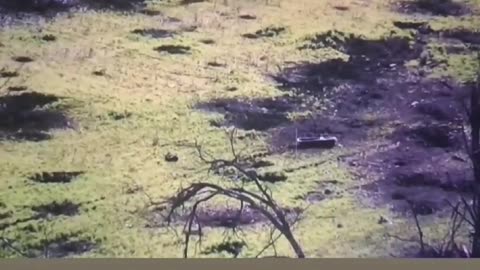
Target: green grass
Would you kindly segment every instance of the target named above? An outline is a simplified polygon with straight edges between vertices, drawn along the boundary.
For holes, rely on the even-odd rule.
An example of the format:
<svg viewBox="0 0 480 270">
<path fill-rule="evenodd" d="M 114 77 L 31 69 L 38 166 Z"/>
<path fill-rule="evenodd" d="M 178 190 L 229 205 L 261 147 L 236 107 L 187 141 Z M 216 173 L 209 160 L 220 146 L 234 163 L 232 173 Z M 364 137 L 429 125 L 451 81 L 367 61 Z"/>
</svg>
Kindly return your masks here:
<svg viewBox="0 0 480 270">
<path fill-rule="evenodd" d="M 43 237 L 41 232 L 27 233 L 20 229 L 27 225 L 45 226 L 54 233 L 81 231 L 87 236 L 102 241 L 99 250 L 81 256 L 100 257 L 180 257 L 183 250 L 172 233 L 163 229 L 147 229 L 138 211 L 145 208 L 147 201 L 143 193 L 125 194 L 125 187 L 136 184 L 156 198 L 172 194 L 182 185 L 207 177 L 206 173 L 196 173 L 202 166 L 193 148 L 175 143 L 201 141 L 209 151 L 221 157 L 228 154 L 229 146 L 224 132 L 209 126 L 209 117 L 190 108 L 196 102 L 221 97 L 265 97 L 278 95 L 279 91 L 264 79 L 264 73 L 275 72 L 285 61 L 316 60 L 332 57 L 329 52 L 308 52 L 295 49 L 305 36 L 332 29 L 364 35 L 374 38 L 392 31 L 391 21 L 403 16 L 389 10 L 386 1 L 369 1 L 369 6 L 360 6 L 349 0 L 339 1 L 315 0 L 279 1 L 280 6 L 266 6 L 263 1 L 232 1 L 228 6 L 208 2 L 185 6 L 151 4 L 153 8 L 180 19 L 187 25 L 199 26 L 196 32 L 184 33 L 173 40 L 158 40 L 135 36 L 129 32 L 134 29 L 156 27 L 168 29 L 175 26 L 153 17 L 94 12 L 78 13 L 70 18 L 62 17 L 40 26 L 44 33 L 54 34 L 59 39 L 51 43 L 39 41 L 37 27 L 22 26 L 3 30 L 0 34 L 0 60 L 6 68 L 15 68 L 19 65 L 9 59 L 15 55 L 28 55 L 36 59 L 21 69 L 21 76 L 12 80 L 10 85 L 25 84 L 33 90 L 65 97 L 61 102 L 78 124 L 77 130 L 55 131 L 53 140 L 35 143 L 1 142 L 0 147 L 0 201 L 15 213 L 8 221 L 32 215 L 28 207 L 57 200 L 69 199 L 82 204 L 80 215 L 68 218 L 57 218 L 43 225 L 40 220 L 6 228 L 5 235 L 18 240 L 20 245 L 37 242 Z M 294 231 L 309 257 L 341 257 L 388 256 L 391 243 L 382 237 L 386 229 L 408 234 L 409 229 L 403 227 L 404 220 L 389 214 L 387 209 L 363 206 L 352 193 L 343 197 L 313 205 Z M 301 204 L 296 197 L 315 189 L 318 181 L 339 180 L 347 188 L 356 184 L 354 176 L 334 161 L 290 173 L 287 182 L 272 187 L 275 197 L 286 206 Z M 69 185 L 49 185 L 33 184 L 25 179 L 37 171 L 58 171 L 81 170 L 87 172 Z M 319 157 L 276 155 L 271 158 L 277 170 L 308 164 L 341 154 L 340 149 Z M 449 66 L 445 73 L 464 80 L 471 77 L 474 66 L 471 55 L 447 56 Z M 288 30 L 275 40 L 244 40 L 240 36 L 271 25 L 285 26 Z M 249 228 L 246 234 L 249 246 L 240 256 L 253 256 L 261 249 L 268 232 L 261 228 Z M 160 55 L 152 49 L 163 44 L 178 44 L 192 46 L 192 55 L 180 56 Z M 475 18 L 458 21 L 450 18 L 435 20 L 433 24 L 449 27 L 460 24 L 476 28 Z M 266 141 L 259 139 L 245 139 L 238 147 L 248 147 L 249 151 L 261 150 Z M 220 231 L 212 230 L 206 235 L 204 246 L 218 242 L 224 237 Z M 283 238 L 277 245 L 279 254 L 294 255 Z M 132 113 L 131 117 L 116 121 L 107 116 L 112 112 L 122 113 L 126 111 Z M 253 13 L 260 19 L 252 21 L 237 20 L 238 13 Z M 179 155 L 178 163 L 166 163 L 163 158 L 168 151 Z M 210 60 L 227 63 L 226 69 L 214 69 L 206 65 Z M 380 214 L 393 220 L 393 224 L 386 226 L 376 224 Z M 350 10 L 343 12 L 335 11 L 332 5 L 350 5 Z M 107 76 L 102 77 L 91 75 L 96 69 L 105 69 Z M 198 41 L 204 38 L 213 38 L 217 44 L 205 45 Z M 239 87 L 235 92 L 224 91 L 229 86 Z M 344 228 L 336 228 L 340 222 Z"/>
</svg>

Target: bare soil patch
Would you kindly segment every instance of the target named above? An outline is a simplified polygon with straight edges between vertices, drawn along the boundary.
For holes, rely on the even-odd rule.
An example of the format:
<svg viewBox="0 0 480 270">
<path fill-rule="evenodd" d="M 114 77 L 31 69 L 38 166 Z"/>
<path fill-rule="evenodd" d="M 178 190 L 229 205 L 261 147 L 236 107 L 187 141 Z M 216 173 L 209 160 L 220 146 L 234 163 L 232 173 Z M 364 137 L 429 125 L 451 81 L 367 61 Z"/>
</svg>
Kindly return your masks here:
<svg viewBox="0 0 480 270">
<path fill-rule="evenodd" d="M 394 132 L 392 137 L 395 141 L 403 143 L 412 142 L 419 147 L 429 147 L 457 149 L 461 148 L 463 145 L 463 139 L 462 135 L 461 126 L 456 129 L 449 125 L 437 125 L 427 124 L 413 127 L 400 127 Z"/>
<path fill-rule="evenodd" d="M 348 60 L 334 59 L 319 63 L 301 63 L 286 68 L 272 77 L 281 84 L 280 89 L 293 92 L 302 98 L 314 96 L 326 105 L 312 117 L 292 123 L 272 132 L 272 147 L 281 149 L 294 143 L 296 135 L 326 136 L 335 135 L 341 145 L 363 147 L 374 144 L 383 146 L 370 154 L 355 155 L 347 159 L 340 159 L 348 164 L 354 172 L 374 181 L 368 186 L 361 185 L 360 190 L 369 202 L 392 205 L 393 210 L 403 212 L 411 210 L 407 200 L 413 203 L 414 210 L 421 215 L 430 215 L 448 206 L 447 200 L 456 200 L 460 194 L 468 193 L 471 187 L 471 178 L 468 174 L 468 164 L 462 156 L 463 138 L 460 128 L 462 124 L 462 111 L 458 102 L 466 88 L 443 81 L 424 78 L 421 72 L 405 68 L 403 64 L 407 61 L 419 58 L 423 49 L 423 43 L 403 38 L 389 37 L 378 40 L 368 40 L 362 37 L 335 31 L 330 31 L 309 38 L 299 49 L 333 48 L 349 56 Z M 303 199 L 319 201 L 327 198 L 326 194 L 314 190 Z M 411 28 L 422 28 L 425 24 L 402 24 L 398 27 Z M 426 34 L 418 31 L 419 38 Z M 384 129 L 393 131 L 384 133 Z"/>
<path fill-rule="evenodd" d="M 20 92 L 28 90 L 28 87 L 24 86 L 11 86 L 7 88 L 7 91 L 12 92 Z"/>
<path fill-rule="evenodd" d="M 160 45 L 162 46 L 155 47 L 154 50 L 158 52 L 172 54 L 189 54 L 191 49 L 189 46 L 177 45 Z"/>
<path fill-rule="evenodd" d="M 33 58 L 26 56 L 15 56 L 11 58 L 13 59 L 11 60 L 21 63 L 26 63 L 33 62 L 34 60 Z"/>
<path fill-rule="evenodd" d="M 257 17 L 255 15 L 247 14 L 243 14 L 239 15 L 240 20 L 241 19 L 248 20 L 255 20 Z"/>
<path fill-rule="evenodd" d="M 298 102 L 286 96 L 285 97 L 261 99 L 257 100 L 222 99 L 214 100 L 197 105 L 197 108 L 209 112 L 216 112 L 224 114 L 224 120 L 220 122 L 212 122 L 212 126 L 228 126 L 232 125 L 241 129 L 248 130 L 253 130 L 264 131 L 284 124 L 289 122 L 288 112 L 294 111 Z"/>
<path fill-rule="evenodd" d="M 428 22 L 426 21 L 394 21 L 393 24 L 396 27 L 400 29 L 406 29 L 419 31 L 422 34 L 427 34 L 433 32 Z"/>
<path fill-rule="evenodd" d="M 58 109 L 49 108 L 48 106 L 60 100 L 60 98 L 53 95 L 44 94 L 37 92 L 21 92 L 18 94 L 9 94 L 0 96 L 0 138 L 10 140 L 24 140 L 39 141 L 48 139 L 51 137 L 48 133 L 49 130 L 54 129 L 68 128 L 72 126 L 70 120 L 65 113 Z"/>
<path fill-rule="evenodd" d="M 18 77 L 19 75 L 19 73 L 15 71 L 13 71 L 2 69 L 0 72 L 0 78 L 9 78 Z"/>
<path fill-rule="evenodd" d="M 211 45 L 216 43 L 215 40 L 211 39 L 201 39 L 200 42 L 207 45 Z"/>
<path fill-rule="evenodd" d="M 432 214 L 449 206 L 449 202 L 454 203 L 462 196 L 468 197 L 473 189 L 473 177 L 470 172 L 467 157 L 463 156 L 456 145 L 444 145 L 435 147 L 427 146 L 399 138 L 397 138 L 395 146 L 390 149 L 382 150 L 362 158 L 355 158 L 350 160 L 350 164 L 354 164 L 355 170 L 376 180 L 367 186 L 360 187 L 363 193 L 375 202 L 392 204 L 392 209 L 405 213 L 410 211 L 409 201 L 415 204 L 428 205 L 429 210 L 422 215 Z"/>
<path fill-rule="evenodd" d="M 397 6 L 397 10 L 404 13 L 417 13 L 438 16 L 460 16 L 465 15 L 469 13 L 469 7 L 465 4 L 459 1 L 455 0 L 413 0 L 411 1 L 404 1 L 400 2 Z"/>
<path fill-rule="evenodd" d="M 239 208 L 209 208 L 205 207 L 197 210 L 196 222 L 203 227 L 217 227 L 230 228 L 253 225 L 267 222 L 267 220 L 258 210 L 245 206 L 241 212 L 239 212 Z M 164 209 L 160 209 L 152 212 L 149 217 L 150 223 L 146 226 L 151 227 L 163 226 L 166 222 Z M 174 224 L 182 224 L 189 219 L 189 213 L 176 213 L 172 218 L 171 222 Z M 299 209 L 284 209 L 287 218 L 293 219 L 299 212 Z"/>
<path fill-rule="evenodd" d="M 439 32 L 440 37 L 445 38 L 455 39 L 460 41 L 468 45 L 477 47 L 480 46 L 480 31 L 473 31 L 468 29 L 460 28 L 454 28 L 456 29 L 451 29 Z"/>
</svg>

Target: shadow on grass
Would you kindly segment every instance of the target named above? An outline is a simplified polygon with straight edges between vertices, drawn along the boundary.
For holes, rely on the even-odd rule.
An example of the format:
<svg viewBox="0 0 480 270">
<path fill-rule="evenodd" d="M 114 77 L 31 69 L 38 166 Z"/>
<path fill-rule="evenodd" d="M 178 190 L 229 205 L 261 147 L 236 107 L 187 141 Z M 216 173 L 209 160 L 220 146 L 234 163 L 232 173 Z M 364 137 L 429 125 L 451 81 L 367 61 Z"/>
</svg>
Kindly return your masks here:
<svg viewBox="0 0 480 270">
<path fill-rule="evenodd" d="M 53 129 L 62 129 L 71 127 L 71 120 L 67 117 L 65 113 L 58 109 L 48 107 L 61 99 L 53 95 L 44 94 L 37 92 L 21 92 L 18 94 L 9 94 L 0 96 L 0 139 L 7 140 L 19 140 L 40 141 L 52 138 L 47 132 Z"/>
</svg>

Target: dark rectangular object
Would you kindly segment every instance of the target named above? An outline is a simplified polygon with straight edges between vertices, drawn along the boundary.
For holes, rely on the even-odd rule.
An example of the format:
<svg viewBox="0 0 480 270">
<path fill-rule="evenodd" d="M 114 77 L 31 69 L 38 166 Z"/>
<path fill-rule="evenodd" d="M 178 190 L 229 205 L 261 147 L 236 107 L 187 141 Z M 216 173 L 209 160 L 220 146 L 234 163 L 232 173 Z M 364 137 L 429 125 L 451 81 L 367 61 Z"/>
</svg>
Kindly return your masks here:
<svg viewBox="0 0 480 270">
<path fill-rule="evenodd" d="M 328 149 L 332 148 L 336 145 L 337 139 L 338 138 L 332 137 L 299 137 L 296 142 L 297 146 L 297 148 L 301 149 L 316 148 L 321 148 Z"/>
</svg>

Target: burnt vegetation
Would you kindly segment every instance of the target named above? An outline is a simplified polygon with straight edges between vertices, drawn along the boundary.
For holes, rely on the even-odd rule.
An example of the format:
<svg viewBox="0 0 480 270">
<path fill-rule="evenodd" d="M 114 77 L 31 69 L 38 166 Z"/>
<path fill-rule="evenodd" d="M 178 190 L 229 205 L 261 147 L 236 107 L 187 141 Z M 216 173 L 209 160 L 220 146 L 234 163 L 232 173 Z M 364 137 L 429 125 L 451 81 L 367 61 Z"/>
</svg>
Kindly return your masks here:
<svg viewBox="0 0 480 270">
<path fill-rule="evenodd" d="M 465 4 L 460 1 L 454 0 L 407 0 L 399 3 L 399 10 L 403 12 L 410 13 L 421 13 L 434 15 L 439 16 L 459 16 L 467 14 L 469 9 Z"/>
<path fill-rule="evenodd" d="M 37 92 L 23 92 L 15 93 L 0 96 L 0 139 L 7 140 L 19 140 L 40 141 L 50 139 L 51 135 L 48 132 L 53 129 L 62 129 L 71 127 L 71 121 L 64 112 L 51 106 L 61 99 L 53 95 L 45 94 Z"/>
<path fill-rule="evenodd" d="M 469 94 L 457 100 L 460 107 L 464 109 L 464 118 L 466 125 L 462 126 L 463 144 L 458 147 L 466 154 L 464 159 L 457 157 L 456 161 L 471 163 L 468 167 L 463 166 L 457 174 L 457 178 L 442 179 L 437 170 L 428 173 L 408 172 L 402 175 L 397 175 L 397 185 L 404 186 L 435 186 L 447 192 L 453 192 L 454 196 L 446 197 L 439 193 L 429 194 L 428 200 L 418 200 L 419 192 L 413 193 L 418 196 L 416 200 L 412 199 L 412 192 L 397 192 L 391 195 L 393 199 L 405 201 L 408 212 L 412 214 L 416 227 L 418 235 L 415 241 L 419 246 L 419 251 L 409 256 L 436 258 L 476 258 L 480 257 L 480 172 L 480 160 L 479 156 L 480 142 L 480 109 L 480 71 L 478 71 L 475 84 L 467 85 Z M 450 225 L 443 241 L 429 241 L 425 236 L 419 216 L 432 214 L 440 208 L 450 209 Z M 447 143 L 447 137 L 443 137 L 443 143 L 438 147 L 453 147 Z M 464 243 L 466 231 L 468 242 Z M 443 196 L 442 205 L 438 204 Z M 478 54 L 478 61 L 480 64 L 480 54 Z M 447 136 L 445 131 L 439 133 Z M 454 174 L 450 170 L 448 176 Z M 401 240 L 398 236 L 391 236 Z"/>
<path fill-rule="evenodd" d="M 474 86 L 468 85 L 456 85 L 446 81 L 425 79 L 421 72 L 409 71 L 403 66 L 406 61 L 421 59 L 421 54 L 425 49 L 421 41 L 424 37 L 434 35 L 456 39 L 473 45 L 477 42 L 475 33 L 454 29 L 435 33 L 424 23 L 417 22 L 409 23 L 398 22 L 394 25 L 400 28 L 417 30 L 417 39 L 389 36 L 376 40 L 336 31 L 329 31 L 306 39 L 300 50 L 312 50 L 331 48 L 347 55 L 348 59 L 333 59 L 318 63 L 304 63 L 285 68 L 282 72 L 273 76 L 283 90 L 295 92 L 293 96 L 286 95 L 275 100 L 274 110 L 262 105 L 263 100 L 253 100 L 246 103 L 236 100 L 212 101 L 208 109 L 224 113 L 227 124 L 248 130 L 268 131 L 273 134 L 273 146 L 282 146 L 294 140 L 297 133 L 318 135 L 322 134 L 337 135 L 344 145 L 356 141 L 373 128 L 384 127 L 395 128 L 388 136 L 370 136 L 369 140 L 382 139 L 388 142 L 375 153 L 365 159 L 348 162 L 358 170 L 369 170 L 368 174 L 375 174 L 377 178 L 375 192 L 382 192 L 383 199 L 393 203 L 393 210 L 423 216 L 428 216 L 452 207 L 450 202 L 460 200 L 465 196 L 475 198 L 475 177 L 469 171 L 468 160 L 463 153 L 465 141 L 463 111 L 458 102 Z M 288 112 L 295 111 L 299 104 L 310 106 L 319 100 L 334 100 L 321 110 L 333 116 L 315 116 L 311 119 L 293 122 L 283 117 Z M 443 247 L 420 251 L 421 256 L 474 256 L 473 247 L 467 252 L 448 242 Z M 333 193 L 330 189 L 324 192 L 312 192 L 303 198 L 311 201 L 321 201 Z M 472 226 L 477 215 L 472 209 L 478 206 L 464 203 L 462 209 L 468 208 L 471 216 L 468 223 Z M 257 116 L 252 118 L 266 120 L 262 125 L 245 125 L 245 121 L 249 119 L 248 114 Z M 454 226 L 458 226 L 459 215 L 452 217 Z M 352 110 L 360 117 L 351 119 Z M 287 101 L 288 106 L 281 106 L 281 101 Z M 271 121 L 275 114 L 279 122 Z M 421 63 L 420 68 L 429 68 Z M 257 175 L 261 182 L 263 176 Z"/>
<path fill-rule="evenodd" d="M 140 9 L 144 6 L 144 0 L 104 0 L 100 1 L 88 0 L 20 0 L 16 1 L 2 0 L 0 2 L 0 7 L 10 11 L 21 12 L 37 12 L 42 13 L 66 11 L 76 8 L 103 9 L 109 9 L 119 11 L 128 11 Z"/>
<path fill-rule="evenodd" d="M 219 127 L 232 125 L 241 129 L 267 132 L 272 135 L 271 149 L 283 149 L 296 139 L 299 134 L 315 136 L 322 135 L 336 135 L 343 146 L 361 146 L 360 140 L 381 141 L 383 145 L 373 154 L 360 157 L 355 155 L 339 160 L 348 164 L 352 169 L 372 176 L 377 179 L 368 189 L 361 187 L 362 192 L 379 194 L 375 200 L 382 204 L 388 202 L 393 205 L 392 210 L 405 214 L 412 213 L 416 216 L 429 216 L 451 208 L 450 202 L 474 195 L 474 178 L 469 169 L 468 158 L 463 152 L 465 142 L 463 113 L 458 101 L 465 97 L 471 86 L 455 84 L 445 80 L 427 79 L 421 69 L 429 70 L 429 60 L 420 62 L 419 70 L 409 70 L 403 65 L 408 61 L 421 59 L 425 49 L 423 39 L 430 37 L 447 37 L 471 44 L 476 42 L 474 33 L 461 35 L 462 30 L 457 29 L 435 32 L 424 22 L 398 22 L 394 24 L 398 28 L 416 30 L 414 38 L 389 36 L 374 40 L 352 34 L 335 31 L 330 31 L 311 36 L 305 39 L 298 49 L 303 50 L 333 49 L 345 54 L 346 58 L 331 59 L 318 63 L 301 63 L 288 66 L 272 76 L 278 83 L 281 90 L 292 93 L 268 100 L 257 99 L 245 101 L 239 100 L 214 100 L 208 103 L 199 104 L 198 108 L 223 114 L 223 121 L 211 121 L 212 125 Z M 333 187 L 310 192 L 299 199 L 316 202 L 342 194 Z M 303 106 L 314 110 L 319 100 L 322 105 L 311 118 L 293 121 L 286 116 L 291 112 L 300 112 Z M 261 174 L 254 172 L 254 177 L 272 183 L 288 180 L 287 176 L 277 177 L 271 172 Z M 449 244 L 437 250 L 435 254 L 460 254 L 450 252 L 453 245 Z M 374 133 L 383 127 L 394 130 L 386 135 Z M 420 256 L 430 256 L 422 251 Z M 462 256 L 473 256 L 471 252 Z"/>
<path fill-rule="evenodd" d="M 299 64 L 288 67 L 274 77 L 285 91 L 293 91 L 300 97 L 313 96 L 334 101 L 324 107 L 322 115 L 287 126 L 274 133 L 274 144 L 282 146 L 287 141 L 293 141 L 298 134 L 321 134 L 336 135 L 343 145 L 358 145 L 357 141 L 361 138 L 374 141 L 379 140 L 385 143 L 374 154 L 363 157 L 348 157 L 347 163 L 355 170 L 378 178 L 375 189 L 361 191 L 368 193 L 380 193 L 382 200 L 392 202 L 393 210 L 405 213 L 412 211 L 417 215 L 430 215 L 450 207 L 445 201 L 458 199 L 465 193 L 472 194 L 473 179 L 462 151 L 464 143 L 462 110 L 458 102 L 470 87 L 453 85 L 445 81 L 425 79 L 421 74 L 402 67 L 406 61 L 418 59 L 424 49 L 422 43 L 408 38 L 388 37 L 377 40 L 370 40 L 363 37 L 336 31 L 328 31 L 306 39 L 300 50 L 312 50 L 331 48 L 348 55 L 348 59 L 333 59 L 318 63 Z M 365 137 L 366 131 L 381 128 L 393 128 L 389 135 L 372 135 Z M 429 29 L 422 23 L 397 23 L 397 27 Z M 324 200 L 325 194 L 311 193 L 310 200 Z M 417 32 L 421 36 L 432 34 L 426 30 Z M 356 112 L 357 118 L 351 115 L 352 110 Z M 325 113 L 332 116 L 325 117 Z"/>
</svg>

